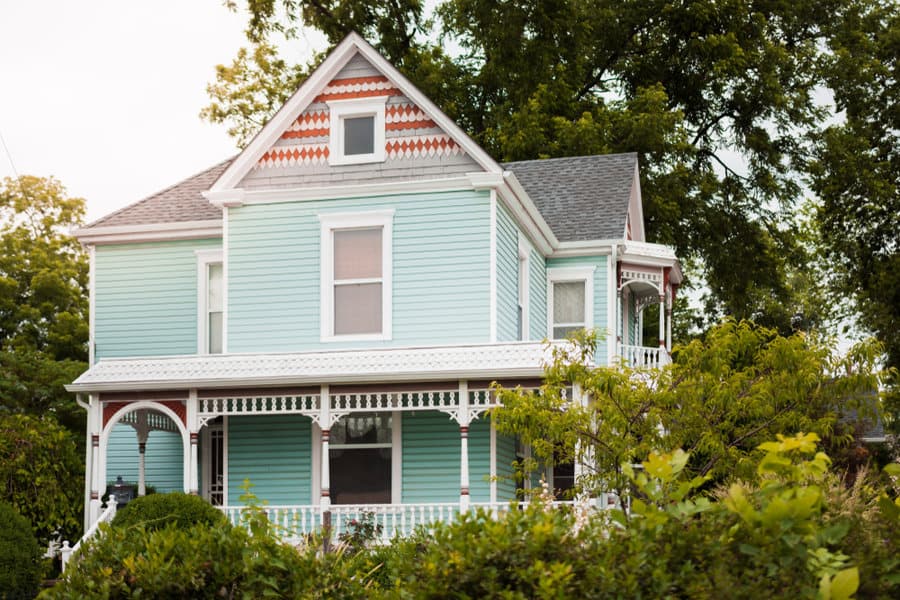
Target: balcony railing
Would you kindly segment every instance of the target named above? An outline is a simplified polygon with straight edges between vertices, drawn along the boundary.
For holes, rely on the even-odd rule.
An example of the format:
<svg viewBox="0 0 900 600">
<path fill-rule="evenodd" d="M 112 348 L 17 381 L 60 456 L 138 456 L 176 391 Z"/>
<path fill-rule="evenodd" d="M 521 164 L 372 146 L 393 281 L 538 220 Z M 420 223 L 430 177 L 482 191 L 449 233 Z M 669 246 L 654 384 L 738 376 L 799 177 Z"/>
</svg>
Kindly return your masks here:
<svg viewBox="0 0 900 600">
<path fill-rule="evenodd" d="M 669 355 L 665 348 L 661 347 L 649 347 L 621 344 L 619 347 L 619 356 L 630 366 L 634 368 L 658 368 L 669 363 L 670 359 Z"/>
</svg>

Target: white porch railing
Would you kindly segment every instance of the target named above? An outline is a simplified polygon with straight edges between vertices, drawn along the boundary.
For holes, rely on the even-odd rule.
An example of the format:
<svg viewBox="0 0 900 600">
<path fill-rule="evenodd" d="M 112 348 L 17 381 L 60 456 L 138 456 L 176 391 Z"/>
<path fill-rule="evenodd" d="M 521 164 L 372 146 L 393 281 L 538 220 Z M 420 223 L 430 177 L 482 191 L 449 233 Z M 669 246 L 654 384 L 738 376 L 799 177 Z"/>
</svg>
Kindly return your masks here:
<svg viewBox="0 0 900 600">
<path fill-rule="evenodd" d="M 117 502 L 114 494 L 110 494 L 106 508 L 94 523 L 74 546 L 70 547 L 68 541 L 64 541 L 60 550 L 61 564 L 61 570 L 64 572 L 71 557 L 80 549 L 83 544 L 94 536 L 98 530 L 100 524 L 111 522 L 116 513 L 117 507 Z"/>
<path fill-rule="evenodd" d="M 669 363 L 670 359 L 669 355 L 665 348 L 661 347 L 649 347 L 621 344 L 619 347 L 619 355 L 627 364 L 633 368 L 658 368 Z"/>
<path fill-rule="evenodd" d="M 349 505 L 332 505 L 330 509 L 333 540 L 351 530 L 354 521 L 359 522 L 369 519 L 372 524 L 379 528 L 378 540 L 384 544 L 396 537 L 410 536 L 418 527 L 435 523 L 452 521 L 460 512 L 460 502 L 444 503 Z M 283 539 L 290 542 L 298 542 L 308 535 L 321 530 L 322 516 L 320 507 L 311 505 L 285 506 L 262 506 Z M 469 504 L 471 510 L 482 509 L 499 516 L 516 506 L 508 502 L 477 502 Z M 596 510 L 620 509 L 618 498 L 611 494 L 603 494 L 601 498 L 590 500 L 588 506 Z M 242 513 L 249 509 L 244 506 L 227 506 L 221 508 L 233 525 L 240 525 Z M 575 508 L 576 501 L 555 501 L 551 505 L 556 508 Z M 529 503 L 521 502 L 517 507 L 524 508 Z"/>
</svg>

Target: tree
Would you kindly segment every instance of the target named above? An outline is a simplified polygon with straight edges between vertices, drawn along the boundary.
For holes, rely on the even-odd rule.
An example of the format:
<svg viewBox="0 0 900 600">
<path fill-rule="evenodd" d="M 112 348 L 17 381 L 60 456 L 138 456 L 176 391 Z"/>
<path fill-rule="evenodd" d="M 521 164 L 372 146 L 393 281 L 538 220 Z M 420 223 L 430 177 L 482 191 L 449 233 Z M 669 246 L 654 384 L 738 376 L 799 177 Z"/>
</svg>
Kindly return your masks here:
<svg viewBox="0 0 900 600">
<path fill-rule="evenodd" d="M 831 41 L 831 55 L 825 65 L 837 108 L 843 111 L 843 120 L 826 129 L 810 165 L 810 185 L 821 199 L 817 216 L 827 260 L 835 267 L 831 280 L 835 294 L 854 299 L 862 324 L 885 342 L 888 365 L 900 369 L 900 341 L 896 336 L 900 323 L 900 154 L 900 13 L 895 2 L 873 2 L 849 10 L 836 26 Z M 900 399 L 895 398 L 894 431 L 900 434 Z"/>
<path fill-rule="evenodd" d="M 53 415 L 74 432 L 85 432 L 83 413 L 63 386 L 77 377 L 87 367 L 88 313 L 87 289 L 88 263 L 84 251 L 68 230 L 82 223 L 85 207 L 83 198 L 68 198 L 65 189 L 56 179 L 23 176 L 16 179 L 6 178 L 0 186 L 0 396 L 1 408 L 9 411 L 39 415 Z"/>
<path fill-rule="evenodd" d="M 589 334 L 554 352 L 554 362 L 546 369 L 545 382 L 537 393 L 498 388 L 502 406 L 491 413 L 498 431 L 514 435 L 531 446 L 533 456 L 544 463 L 578 461 L 595 467 L 587 479 L 587 491 L 614 491 L 623 497 L 632 480 L 622 466 L 645 461 L 651 452 L 683 449 L 691 454 L 685 473 L 709 479 L 708 486 L 737 478 L 754 478 L 746 460 L 760 444 L 778 434 L 815 433 L 835 447 L 848 441 L 849 430 L 839 420 L 840 414 L 866 405 L 861 400 L 878 385 L 879 375 L 876 366 L 880 348 L 877 344 L 861 344 L 845 357 L 833 358 L 832 347 L 802 333 L 783 338 L 773 330 L 742 322 L 727 321 L 709 331 L 706 336 L 676 350 L 673 364 L 650 373 L 625 367 L 596 367 L 593 360 L 594 337 Z M 589 399 L 582 405 L 573 405 L 564 391 L 575 386 Z"/>
<path fill-rule="evenodd" d="M 78 539 L 82 524 L 84 468 L 74 435 L 50 418 L 16 414 L 0 413 L 0 499 L 14 506 L 20 514 L 29 520 L 40 542 L 45 545 L 58 530 L 64 539 Z"/>
<path fill-rule="evenodd" d="M 373 3 L 360 0 L 256 0 L 248 2 L 250 50 L 242 50 L 231 68 L 219 67 L 216 82 L 208 88 L 214 102 L 203 112 L 206 119 L 227 123 L 241 144 L 270 116 L 322 56 L 303 66 L 274 60 L 278 39 L 296 37 L 300 25 L 319 29 L 333 45 L 354 29 L 363 35 L 497 159 L 510 160 L 623 151 L 640 152 L 648 236 L 673 245 L 710 289 L 704 316 L 708 325 L 723 314 L 752 319 L 787 334 L 799 324 L 813 328 L 828 317 L 828 306 L 810 306 L 809 285 L 819 285 L 818 279 L 805 279 L 799 289 L 794 287 L 809 258 L 790 219 L 802 196 L 797 169 L 804 169 L 827 110 L 816 101 L 816 90 L 841 83 L 828 79 L 825 65 L 836 50 L 830 45 L 843 27 L 845 37 L 868 30 L 868 22 L 851 16 L 875 11 L 876 0 L 777 3 L 764 0 L 736 0 L 675 3 L 665 0 L 521 0 L 500 3 L 488 0 L 445 0 L 429 15 L 420 0 Z M 882 11 L 898 10 L 885 3 Z"/>
</svg>

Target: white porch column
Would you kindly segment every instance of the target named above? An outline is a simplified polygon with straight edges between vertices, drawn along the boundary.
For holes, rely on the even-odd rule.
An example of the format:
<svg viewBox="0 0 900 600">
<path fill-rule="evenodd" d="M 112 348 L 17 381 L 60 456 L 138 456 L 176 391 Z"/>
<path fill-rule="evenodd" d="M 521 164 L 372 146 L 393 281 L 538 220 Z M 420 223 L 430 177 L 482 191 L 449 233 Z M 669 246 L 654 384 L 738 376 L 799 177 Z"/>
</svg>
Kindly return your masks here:
<svg viewBox="0 0 900 600">
<path fill-rule="evenodd" d="M 622 344 L 625 343 L 624 336 L 624 318 L 622 300 L 622 290 L 620 289 L 616 291 L 615 302 L 616 326 L 615 338 L 616 344 L 616 355 L 622 356 Z"/>
<path fill-rule="evenodd" d="M 665 316 L 666 312 L 665 295 L 661 294 L 659 297 L 659 346 L 662 350 L 666 348 L 666 339 Z"/>
<path fill-rule="evenodd" d="M 576 485 L 579 484 L 584 474 L 584 463 L 582 459 L 582 451 L 583 447 L 580 441 L 576 441 L 574 464 L 574 475 Z M 585 405 L 581 388 L 577 383 L 573 383 L 572 398 L 572 403 L 580 407 L 584 407 Z"/>
<path fill-rule="evenodd" d="M 667 327 L 666 332 L 666 348 L 668 352 L 671 352 L 672 346 L 672 326 L 673 298 L 671 294 L 668 296 L 668 300 L 666 304 L 666 323 Z"/>
<path fill-rule="evenodd" d="M 190 436 L 190 446 L 189 463 L 186 467 L 189 474 L 188 485 L 186 492 L 192 495 L 199 495 L 199 485 L 198 481 L 199 465 L 199 455 L 198 451 L 199 435 L 199 406 L 196 389 L 190 389 L 187 401 L 187 424 Z"/>
<path fill-rule="evenodd" d="M 470 503 L 469 458 L 468 455 L 468 435 L 470 418 L 469 415 L 469 401 L 467 381 L 459 381 L 459 416 L 461 447 L 460 461 L 460 511 L 464 512 L 468 511 Z"/>
<path fill-rule="evenodd" d="M 89 451 L 91 458 L 91 477 L 90 508 L 88 512 L 89 525 L 95 523 L 101 513 L 101 497 L 104 490 L 102 479 L 104 471 L 101 467 L 100 448 L 100 435 L 102 428 L 102 406 L 98 395 L 93 395 L 91 399 L 89 421 L 91 443 Z"/>
<path fill-rule="evenodd" d="M 330 473 L 329 454 L 330 424 L 330 398 L 328 385 L 322 385 L 320 391 L 320 414 L 321 444 L 320 507 L 323 513 L 330 511 Z"/>
</svg>

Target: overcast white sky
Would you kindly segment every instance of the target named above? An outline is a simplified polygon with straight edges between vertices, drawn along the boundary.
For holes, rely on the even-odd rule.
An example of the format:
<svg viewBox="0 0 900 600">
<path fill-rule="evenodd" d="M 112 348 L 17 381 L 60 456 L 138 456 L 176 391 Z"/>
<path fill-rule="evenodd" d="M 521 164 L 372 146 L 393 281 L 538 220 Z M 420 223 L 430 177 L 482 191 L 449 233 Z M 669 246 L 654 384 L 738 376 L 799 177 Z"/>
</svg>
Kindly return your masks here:
<svg viewBox="0 0 900 600">
<path fill-rule="evenodd" d="M 0 130 L 19 174 L 57 177 L 72 195 L 87 199 L 88 222 L 133 202 L 212 165 L 238 151 L 224 128 L 201 121 L 197 114 L 208 102 L 205 85 L 213 79 L 215 64 L 228 64 L 245 41 L 243 36 L 244 16 L 231 13 L 219 0 L 0 0 Z M 0 178 L 14 174 L 6 153 L 0 148 Z"/>
</svg>

